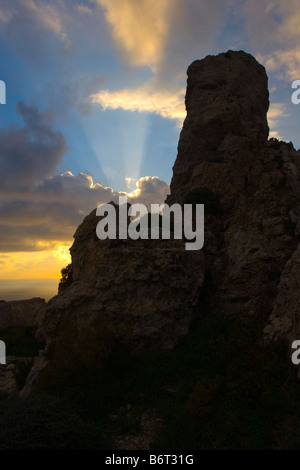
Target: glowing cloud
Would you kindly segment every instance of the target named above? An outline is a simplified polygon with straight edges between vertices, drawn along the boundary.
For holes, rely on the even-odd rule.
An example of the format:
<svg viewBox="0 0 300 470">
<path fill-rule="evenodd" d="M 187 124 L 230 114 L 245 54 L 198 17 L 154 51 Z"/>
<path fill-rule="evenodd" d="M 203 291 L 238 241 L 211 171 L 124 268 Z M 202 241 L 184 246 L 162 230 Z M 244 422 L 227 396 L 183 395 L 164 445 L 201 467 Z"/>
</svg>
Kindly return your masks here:
<svg viewBox="0 0 300 470">
<path fill-rule="evenodd" d="M 132 189 L 132 184 L 135 180 L 135 178 L 131 177 L 125 177 L 126 185 L 128 189 Z"/>
<path fill-rule="evenodd" d="M 155 113 L 160 115 L 165 118 L 174 119 L 181 125 L 186 115 L 184 107 L 184 98 L 185 90 L 183 89 L 175 91 L 165 89 L 155 90 L 149 83 L 141 87 L 133 89 L 126 89 L 114 91 L 103 90 L 96 94 L 90 96 L 91 102 L 100 104 L 104 110 L 108 108 L 113 109 L 121 108 L 125 110 L 134 111 Z"/>
<path fill-rule="evenodd" d="M 146 205 L 149 209 L 151 204 L 156 204 L 160 201 L 164 202 L 166 198 L 170 191 L 169 185 L 168 185 L 157 177 L 146 176 L 139 179 L 136 183 L 136 189 L 130 193 L 124 194 L 128 197 L 130 204 L 138 203 L 142 203 Z"/>
<path fill-rule="evenodd" d="M 169 10 L 172 4 L 171 0 L 101 0 L 97 0 L 98 4 L 104 7 L 106 20 L 111 25 L 113 38 L 122 52 L 129 60 L 132 65 L 139 66 L 149 66 L 154 68 L 161 61 L 168 32 L 168 18 Z"/>
<path fill-rule="evenodd" d="M 244 17 L 248 34 L 252 44 L 255 49 L 258 60 L 264 63 L 268 72 L 272 72 L 277 71 L 280 78 L 286 78 L 290 79 L 297 78 L 300 72 L 300 55 L 299 46 L 300 36 L 299 23 L 300 19 L 299 0 L 290 0 L 288 3 L 284 0 L 271 1 L 267 0 L 261 0 L 259 10 L 255 0 L 249 0 L 241 6 Z"/>
<path fill-rule="evenodd" d="M 284 103 L 271 103 L 268 113 L 267 118 L 268 116 L 268 123 L 270 128 L 273 133 L 270 137 L 275 137 L 274 132 L 275 132 L 274 128 L 279 124 L 280 120 L 281 119 L 289 116 L 286 111 L 286 107 Z"/>
</svg>

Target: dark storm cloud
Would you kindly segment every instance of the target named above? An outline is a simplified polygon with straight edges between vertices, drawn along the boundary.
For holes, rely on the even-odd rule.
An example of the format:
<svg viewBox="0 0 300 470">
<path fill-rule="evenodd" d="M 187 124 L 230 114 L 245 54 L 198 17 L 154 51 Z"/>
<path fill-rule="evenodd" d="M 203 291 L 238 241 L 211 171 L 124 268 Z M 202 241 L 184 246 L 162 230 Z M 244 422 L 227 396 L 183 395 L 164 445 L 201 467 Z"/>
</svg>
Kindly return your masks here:
<svg viewBox="0 0 300 470">
<path fill-rule="evenodd" d="M 100 204 L 112 201 L 117 202 L 119 196 L 127 193 L 118 193 L 98 183 L 94 184 L 91 176 L 84 174 L 74 175 L 68 172 L 61 175 L 56 175 L 44 181 L 30 190 L 26 191 L 18 191 L 16 187 L 7 194 L 6 190 L 0 189 L 0 200 L 4 201 L 0 205 L 0 251 L 4 252 L 23 251 L 37 251 L 52 248 L 58 244 L 68 244 L 72 240 L 72 236 L 84 217 Z M 144 177 L 137 181 L 137 189 L 132 193 L 128 194 L 128 201 L 132 203 L 162 203 L 169 191 L 169 186 L 157 177 Z"/>
<path fill-rule="evenodd" d="M 23 226 L 24 225 L 14 226 L 1 224 L 0 227 L 1 236 L 0 243 L 0 252 L 15 252 L 38 251 L 55 249 L 57 246 L 57 241 L 70 239 L 70 237 L 64 236 L 64 225 L 58 231 L 53 228 L 52 224 L 45 224 L 35 225 L 35 224 Z"/>
<path fill-rule="evenodd" d="M 17 104 L 17 112 L 22 118 L 24 123 L 23 127 L 12 126 L 8 129 L 4 129 L 0 130 L 0 184 L 2 188 L 12 189 L 12 187 L 22 188 L 29 187 L 52 175 L 61 159 L 67 149 L 66 141 L 63 135 L 58 131 L 53 130 L 50 125 L 51 119 L 49 114 L 42 114 L 35 105 L 29 106 L 22 102 Z"/>
<path fill-rule="evenodd" d="M 0 22 L 5 33 L 5 37 L 19 53 L 23 57 L 31 59 L 37 63 L 45 60 L 45 50 L 52 51 L 63 50 L 68 51 L 70 44 L 64 25 L 61 18 L 67 13 L 63 3 L 54 1 L 50 2 L 30 0 L 1 0 L 0 11 Z M 58 3 L 62 9 L 58 9 Z M 53 41 L 55 37 L 59 41 Z"/>
<path fill-rule="evenodd" d="M 89 96 L 99 90 L 103 85 L 105 77 L 102 73 L 86 71 L 86 51 L 88 46 L 92 51 L 99 49 L 98 43 L 104 42 L 102 28 L 99 28 L 99 14 L 90 14 L 92 10 L 84 8 L 81 2 L 54 0 L 50 2 L 46 0 L 0 0 L 0 40 L 10 48 L 10 53 L 13 59 L 12 51 L 26 63 L 24 70 L 33 81 L 35 76 L 39 78 L 39 92 L 47 102 L 47 105 L 60 114 L 65 114 L 70 106 L 77 108 L 80 113 L 87 114 L 92 110 Z M 89 33 L 94 29 L 92 37 Z M 82 43 L 87 43 L 85 49 Z M 83 13 L 87 10 L 89 14 Z"/>
<path fill-rule="evenodd" d="M 84 173 L 74 175 L 70 172 L 55 175 L 56 168 L 67 148 L 64 136 L 58 131 L 53 130 L 51 126 L 51 113 L 41 113 L 35 105 L 28 106 L 24 103 L 19 103 L 17 109 L 24 122 L 22 127 L 13 126 L 7 130 L 1 129 L 0 134 L 1 149 L 0 154 L 0 247 L 1 252 L 50 250 L 60 243 L 64 244 L 69 243 L 77 227 L 88 213 L 100 204 L 112 201 L 118 202 L 118 196 L 126 193 L 119 193 L 110 188 L 94 182 L 91 176 Z M 137 189 L 127 196 L 132 203 L 137 202 L 162 203 L 169 189 L 168 185 L 157 177 L 144 177 L 137 181 Z"/>
</svg>

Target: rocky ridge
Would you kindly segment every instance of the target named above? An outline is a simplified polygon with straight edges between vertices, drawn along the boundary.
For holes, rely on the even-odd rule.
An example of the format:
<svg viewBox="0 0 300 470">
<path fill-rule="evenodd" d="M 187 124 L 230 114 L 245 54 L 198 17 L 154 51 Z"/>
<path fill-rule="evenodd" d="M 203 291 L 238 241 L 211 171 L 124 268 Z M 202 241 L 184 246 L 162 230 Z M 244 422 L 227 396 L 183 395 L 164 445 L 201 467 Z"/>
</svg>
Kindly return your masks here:
<svg viewBox="0 0 300 470">
<path fill-rule="evenodd" d="M 38 324 L 43 312 L 42 311 L 46 304 L 45 300 L 38 297 L 30 299 L 13 301 L 0 301 L 0 330 L 11 327 L 18 326 L 30 326 Z"/>
<path fill-rule="evenodd" d="M 64 362 L 65 367 L 71 367 L 81 362 L 87 366 L 103 365 L 115 342 L 128 345 L 132 348 L 173 348 L 204 314 L 238 315 L 246 319 L 256 317 L 265 319 L 265 340 L 283 336 L 290 341 L 299 333 L 299 303 L 298 288 L 299 280 L 300 184 L 300 152 L 295 150 L 292 144 L 268 138 L 267 114 L 269 101 L 266 70 L 251 56 L 241 51 L 228 52 L 193 62 L 188 69 L 186 100 L 187 116 L 182 129 L 167 203 L 183 202 L 192 189 L 204 188 L 218 199 L 222 210 L 217 213 L 213 211 L 205 212 L 205 241 L 202 251 L 185 251 L 183 241 L 177 240 L 98 240 L 95 232 L 98 219 L 94 211 L 86 217 L 74 235 L 75 240 L 71 250 L 73 270 L 73 284 L 48 302 L 38 333 L 38 340 L 46 340 L 47 346 L 36 361 L 22 393 L 27 394 L 38 380 L 40 371 L 48 364 L 59 360 Z M 196 201 L 205 204 L 205 200 Z"/>
</svg>

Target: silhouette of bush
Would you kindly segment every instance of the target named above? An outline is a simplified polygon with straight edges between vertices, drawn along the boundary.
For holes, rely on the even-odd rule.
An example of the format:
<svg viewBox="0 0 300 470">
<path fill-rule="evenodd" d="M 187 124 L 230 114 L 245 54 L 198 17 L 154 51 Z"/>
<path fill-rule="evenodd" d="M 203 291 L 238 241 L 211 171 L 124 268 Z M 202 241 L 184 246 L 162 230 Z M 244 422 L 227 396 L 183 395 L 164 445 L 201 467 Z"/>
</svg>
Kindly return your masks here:
<svg viewBox="0 0 300 470">
<path fill-rule="evenodd" d="M 62 292 L 72 284 L 73 280 L 72 264 L 68 264 L 66 267 L 61 269 L 61 273 L 62 277 L 61 277 L 58 289 L 59 293 Z"/>
<path fill-rule="evenodd" d="M 200 204 L 204 204 L 204 209 L 206 215 L 210 213 L 214 215 L 219 215 L 223 214 L 223 210 L 218 197 L 213 191 L 205 187 L 201 188 L 196 188 L 190 191 L 185 197 L 183 201 L 184 204 L 194 204 L 192 205 Z"/>
<path fill-rule="evenodd" d="M 271 148 L 272 148 L 276 150 L 280 149 L 281 143 L 282 143 L 279 139 L 272 137 L 274 138 L 270 138 L 269 140 Z"/>
</svg>

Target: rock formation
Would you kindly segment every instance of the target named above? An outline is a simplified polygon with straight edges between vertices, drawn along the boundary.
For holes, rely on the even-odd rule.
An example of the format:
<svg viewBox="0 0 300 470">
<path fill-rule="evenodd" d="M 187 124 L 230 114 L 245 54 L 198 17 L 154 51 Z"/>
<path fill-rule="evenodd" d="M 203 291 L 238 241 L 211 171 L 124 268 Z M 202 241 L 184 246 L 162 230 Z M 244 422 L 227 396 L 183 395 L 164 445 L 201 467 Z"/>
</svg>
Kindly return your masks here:
<svg viewBox="0 0 300 470">
<path fill-rule="evenodd" d="M 251 55 L 240 52 L 229 51 L 217 56 L 209 56 L 202 60 L 196 60 L 189 67 L 187 71 L 188 78 L 185 102 L 187 114 L 180 137 L 178 148 L 178 155 L 173 168 L 173 177 L 171 183 L 171 194 L 166 202 L 179 201 L 181 203 L 189 188 L 205 186 L 220 192 L 225 210 L 234 203 L 236 197 L 244 190 L 245 178 L 257 154 L 268 138 L 268 128 L 266 115 L 269 105 L 269 95 L 267 85 L 267 76 L 265 70 Z"/>
<path fill-rule="evenodd" d="M 76 366 L 98 367 L 104 364 L 114 344 L 124 344 L 133 350 L 146 349 L 173 348 L 188 332 L 193 322 L 199 315 L 199 300 L 204 277 L 204 266 L 202 252 L 185 251 L 184 240 L 99 240 L 96 235 L 96 226 L 100 219 L 93 210 L 78 228 L 74 236 L 74 243 L 70 250 L 72 255 L 73 279 L 72 285 L 49 301 L 37 334 L 38 341 L 46 341 L 47 347 L 36 360 L 22 394 L 26 394 L 35 382 L 40 372 L 50 361 L 59 361 L 61 367 L 72 368 Z"/>
<path fill-rule="evenodd" d="M 0 389 L 1 393 L 6 394 L 12 395 L 18 393 L 18 389 L 16 383 L 15 375 L 14 372 L 15 368 L 14 364 L 10 364 L 6 366 L 0 365 Z"/>
<path fill-rule="evenodd" d="M 43 313 L 43 308 L 46 304 L 44 299 L 38 298 L 29 299 L 23 300 L 4 302 L 6 301 L 0 301 L 0 330 L 10 327 L 21 326 L 29 326 L 38 325 L 40 319 Z"/>
<path fill-rule="evenodd" d="M 299 220 L 299 162 L 300 152 L 296 152 L 292 145 L 272 139 L 268 140 L 268 129 L 266 117 L 269 103 L 266 70 L 251 56 L 243 52 L 228 51 L 215 57 L 209 56 L 203 60 L 192 63 L 188 69 L 188 83 L 186 97 L 187 116 L 181 133 L 168 202 L 183 202 L 186 194 L 193 188 L 208 188 L 217 195 L 223 208 L 223 215 L 205 215 L 206 237 L 203 252 L 206 256 L 206 275 L 210 280 L 210 288 L 208 296 L 209 312 L 266 317 L 272 312 L 281 277 L 286 271 L 287 260 L 296 249 L 299 227 L 294 230 Z"/>
<path fill-rule="evenodd" d="M 185 251 L 183 241 L 141 240 L 98 240 L 95 232 L 98 219 L 94 211 L 86 217 L 76 232 L 72 248 L 73 284 L 49 302 L 38 333 L 38 339 L 47 341 L 46 352 L 41 352 L 32 369 L 23 393 L 27 393 L 49 361 L 64 360 L 66 368 L 79 361 L 89 365 L 104 362 L 115 342 L 126 344 L 133 348 L 173 348 L 204 313 L 211 315 L 218 314 L 263 318 L 267 325 L 265 329 L 266 338 L 296 336 L 298 332 L 300 251 L 298 245 L 300 206 L 299 202 L 300 154 L 289 144 L 268 138 L 267 114 L 269 99 L 265 69 L 251 56 L 243 52 L 230 51 L 216 56 L 209 56 L 202 60 L 193 62 L 188 69 L 186 100 L 187 115 L 180 137 L 168 203 L 184 203 L 193 189 L 198 190 L 199 202 L 205 204 L 205 235 L 204 248 L 200 251 Z M 219 201 L 222 211 L 209 210 L 205 194 Z"/>
</svg>

